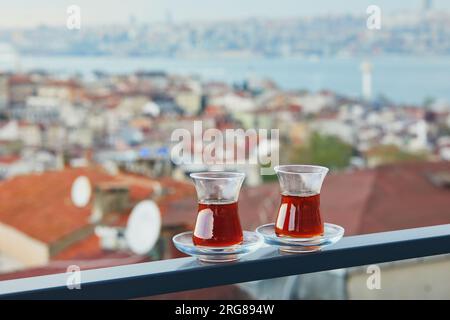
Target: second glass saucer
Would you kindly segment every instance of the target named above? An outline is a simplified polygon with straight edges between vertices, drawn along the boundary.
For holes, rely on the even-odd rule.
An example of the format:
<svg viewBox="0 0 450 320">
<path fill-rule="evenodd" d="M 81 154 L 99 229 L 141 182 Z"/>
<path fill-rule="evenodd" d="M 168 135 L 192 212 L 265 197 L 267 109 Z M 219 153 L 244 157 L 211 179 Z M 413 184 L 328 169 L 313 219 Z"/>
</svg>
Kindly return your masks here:
<svg viewBox="0 0 450 320">
<path fill-rule="evenodd" d="M 186 254 L 195 257 L 204 262 L 228 262 L 237 260 L 247 254 L 254 252 L 264 243 L 263 237 L 256 232 L 246 231 L 243 232 L 243 242 L 240 244 L 224 247 L 217 247 L 195 246 L 193 243 L 192 238 L 193 232 L 189 231 L 175 235 L 172 240 L 176 248 Z"/>
<path fill-rule="evenodd" d="M 335 224 L 325 223 L 324 226 L 324 235 L 310 238 L 278 237 L 275 233 L 275 223 L 263 225 L 256 229 L 256 232 L 264 237 L 264 241 L 268 244 L 278 247 L 280 251 L 291 253 L 298 253 L 319 251 L 323 248 L 334 244 L 341 239 L 344 233 L 344 228 Z"/>
</svg>

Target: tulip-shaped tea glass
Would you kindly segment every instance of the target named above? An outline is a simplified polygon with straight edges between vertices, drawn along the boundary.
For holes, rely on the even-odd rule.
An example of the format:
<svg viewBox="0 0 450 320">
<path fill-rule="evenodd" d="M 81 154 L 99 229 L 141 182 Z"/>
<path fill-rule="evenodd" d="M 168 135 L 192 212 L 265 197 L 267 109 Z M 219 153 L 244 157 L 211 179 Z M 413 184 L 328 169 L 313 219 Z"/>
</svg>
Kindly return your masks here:
<svg viewBox="0 0 450 320">
<path fill-rule="evenodd" d="M 278 176 L 281 190 L 281 202 L 275 223 L 266 224 L 259 227 L 255 230 L 258 234 L 264 237 L 264 241 L 268 244 L 278 247 L 281 252 L 286 253 L 298 253 L 319 251 L 326 247 L 334 244 L 340 240 L 344 234 L 345 229 L 338 225 L 323 222 L 320 211 L 320 193 L 323 181 L 328 171 L 326 167 L 306 165 L 285 165 L 281 166 L 276 166 L 274 169 Z"/>
<path fill-rule="evenodd" d="M 324 225 L 320 211 L 320 193 L 323 182 L 328 171 L 326 167 L 307 165 L 282 165 L 274 168 L 279 180 L 281 191 L 281 201 L 275 225 L 275 232 L 278 237 L 311 238 L 324 235 Z"/>
<path fill-rule="evenodd" d="M 195 246 L 216 247 L 227 247 L 243 243 L 243 232 L 238 213 L 238 198 L 241 187 L 246 174 L 234 172 L 203 172 L 201 173 L 192 173 L 190 176 L 194 181 L 198 199 L 198 209 L 197 218 L 192 240 Z"/>
</svg>

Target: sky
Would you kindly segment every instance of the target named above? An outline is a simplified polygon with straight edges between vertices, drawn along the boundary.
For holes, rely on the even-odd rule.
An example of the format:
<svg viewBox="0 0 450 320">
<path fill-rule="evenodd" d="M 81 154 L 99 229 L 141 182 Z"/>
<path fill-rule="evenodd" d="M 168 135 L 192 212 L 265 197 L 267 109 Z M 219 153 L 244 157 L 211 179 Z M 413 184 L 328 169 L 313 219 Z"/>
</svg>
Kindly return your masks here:
<svg viewBox="0 0 450 320">
<path fill-rule="evenodd" d="M 174 21 L 222 20 L 255 17 L 277 18 L 310 16 L 341 13 L 364 14 L 368 5 L 374 4 L 380 6 L 382 13 L 389 13 L 407 10 L 420 10 L 423 0 L 313 0 L 174 0 L 38 0 L 15 0 L 11 1 L 3 0 L 0 6 L 0 27 L 31 27 L 42 24 L 51 25 L 66 25 L 67 11 L 68 5 L 78 5 L 81 9 L 81 15 L 82 23 L 89 25 L 120 24 L 128 22 L 133 15 L 138 22 L 145 23 L 163 21 L 170 15 Z M 433 7 L 450 10 L 450 0 L 433 0 Z"/>
</svg>

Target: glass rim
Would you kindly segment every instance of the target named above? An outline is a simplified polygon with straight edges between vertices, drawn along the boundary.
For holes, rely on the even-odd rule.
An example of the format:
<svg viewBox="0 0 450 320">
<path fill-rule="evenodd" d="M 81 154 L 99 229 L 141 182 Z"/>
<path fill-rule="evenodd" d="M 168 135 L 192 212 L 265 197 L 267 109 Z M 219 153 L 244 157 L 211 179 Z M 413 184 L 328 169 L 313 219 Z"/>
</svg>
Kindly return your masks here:
<svg viewBox="0 0 450 320">
<path fill-rule="evenodd" d="M 206 171 L 204 172 L 198 172 L 190 173 L 190 177 L 194 179 L 204 179 L 211 180 L 224 179 L 228 179 L 245 178 L 245 173 L 240 172 L 226 171 Z"/>
<path fill-rule="evenodd" d="M 277 173 L 290 174 L 324 174 L 328 173 L 329 169 L 329 168 L 323 166 L 315 165 L 279 165 L 274 167 L 274 171 Z M 295 170 L 291 171 L 288 169 L 293 169 L 296 168 L 300 170 Z"/>
</svg>

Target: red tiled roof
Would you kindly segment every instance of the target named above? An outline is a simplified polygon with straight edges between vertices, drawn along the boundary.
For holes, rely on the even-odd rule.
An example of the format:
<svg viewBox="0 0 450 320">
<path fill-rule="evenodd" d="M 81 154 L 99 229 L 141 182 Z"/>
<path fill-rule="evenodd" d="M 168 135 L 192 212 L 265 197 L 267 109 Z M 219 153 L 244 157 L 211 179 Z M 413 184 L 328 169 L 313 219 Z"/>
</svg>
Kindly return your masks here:
<svg viewBox="0 0 450 320">
<path fill-rule="evenodd" d="M 9 77 L 9 84 L 12 85 L 31 84 L 33 84 L 33 82 L 30 76 L 25 74 L 14 74 Z"/>
<path fill-rule="evenodd" d="M 294 115 L 300 113 L 303 107 L 301 105 L 293 104 L 284 104 L 286 105 L 271 107 L 273 106 L 265 106 L 252 111 L 251 112 L 251 113 L 258 114 L 269 114 L 286 113 L 290 113 Z"/>
<path fill-rule="evenodd" d="M 389 165 L 378 168 L 370 196 L 366 203 L 366 207 L 361 214 L 361 219 L 358 230 L 359 233 L 366 233 L 427 226 L 450 223 L 450 188 L 436 186 L 430 181 L 428 175 L 439 172 L 450 172 L 450 162 L 437 162 L 435 163 L 410 163 L 399 165 Z"/>
<path fill-rule="evenodd" d="M 21 158 L 20 156 L 12 155 L 9 155 L 5 156 L 0 156 L 0 164 L 11 164 L 20 160 Z"/>
<path fill-rule="evenodd" d="M 100 240 L 97 235 L 93 234 L 84 239 L 75 243 L 53 257 L 52 256 L 52 260 L 76 260 L 74 259 L 80 260 L 88 258 L 92 259 L 92 257 L 97 256 L 102 251 L 100 245 Z"/>
<path fill-rule="evenodd" d="M 195 189 L 192 183 L 180 182 L 167 178 L 162 178 L 160 181 L 168 191 L 158 202 L 158 204 L 162 214 L 162 222 L 163 226 L 186 224 L 190 222 L 189 215 L 189 209 L 196 205 L 197 196 L 196 195 Z"/>
<path fill-rule="evenodd" d="M 70 197 L 71 185 L 76 178 L 81 175 L 87 176 L 93 184 L 112 178 L 100 170 L 78 168 L 76 169 L 66 169 L 62 171 L 52 171 L 39 174 L 32 174 L 24 176 L 18 176 L 12 179 L 0 182 L 0 222 L 13 227 L 34 238 L 46 243 L 51 243 L 87 225 L 89 216 L 91 212 L 90 207 L 78 208 L 72 204 Z"/>
<path fill-rule="evenodd" d="M 49 244 L 57 241 L 81 229 L 88 227 L 92 208 L 92 202 L 84 208 L 78 208 L 73 205 L 70 196 L 72 183 L 79 175 L 87 176 L 93 186 L 112 187 L 117 185 L 129 187 L 131 204 L 150 197 L 158 183 L 166 192 L 156 200 L 161 212 L 165 226 L 172 218 L 166 219 L 167 207 L 182 198 L 195 199 L 195 191 L 192 184 L 176 181 L 170 178 L 162 178 L 157 181 L 134 174 L 120 174 L 113 176 L 109 175 L 101 167 L 91 167 L 89 168 L 67 168 L 63 170 L 20 176 L 0 182 L 0 222 L 15 228 L 33 238 Z M 71 245 L 51 259 L 83 259 L 102 253 L 98 239 L 95 235 L 90 234 L 84 239 Z M 126 226 L 131 207 L 121 212 L 109 214 L 107 224 L 122 227 Z"/>
<path fill-rule="evenodd" d="M 100 168 L 67 168 L 60 171 L 51 171 L 39 174 L 33 174 L 22 176 L 0 182 L 0 222 L 13 227 L 34 238 L 46 243 L 52 243 L 71 233 L 88 225 L 88 219 L 91 213 L 91 204 L 82 209 L 74 206 L 70 197 L 72 183 L 79 175 L 87 176 L 93 186 L 106 182 L 126 184 L 130 189 L 130 196 L 133 202 L 149 197 L 152 189 L 151 180 L 143 178 L 130 181 L 126 179 L 127 175 L 111 176 Z"/>
<path fill-rule="evenodd" d="M 19 127 L 25 127 L 32 126 L 39 127 L 39 125 L 35 123 L 29 121 L 23 120 L 22 120 L 18 122 Z"/>
<path fill-rule="evenodd" d="M 360 228 L 362 216 L 366 210 L 369 199 L 373 191 L 375 178 L 377 174 L 375 170 L 364 170 L 345 173 L 330 174 L 325 180 L 321 193 L 321 212 L 324 218 L 324 221 L 341 225 L 346 229 L 346 235 L 361 233 Z"/>
<path fill-rule="evenodd" d="M 66 80 L 50 79 L 43 84 L 45 85 L 59 87 L 67 87 L 72 89 L 81 87 L 79 83 L 76 80 L 72 79 Z"/>
</svg>

